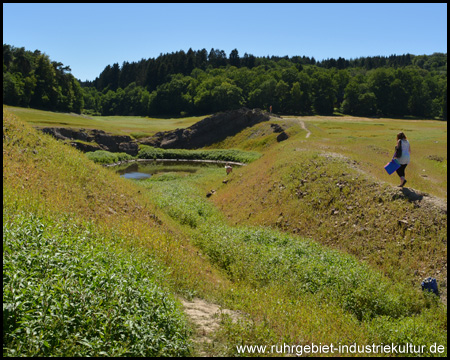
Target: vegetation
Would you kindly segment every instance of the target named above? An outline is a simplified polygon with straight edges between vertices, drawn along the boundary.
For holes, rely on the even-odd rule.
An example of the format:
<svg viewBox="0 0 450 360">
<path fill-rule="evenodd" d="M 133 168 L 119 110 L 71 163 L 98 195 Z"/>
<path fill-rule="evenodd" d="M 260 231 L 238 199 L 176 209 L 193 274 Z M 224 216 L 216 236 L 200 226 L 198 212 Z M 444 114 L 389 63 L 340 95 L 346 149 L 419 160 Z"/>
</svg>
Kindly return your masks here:
<svg viewBox="0 0 450 360">
<path fill-rule="evenodd" d="M 261 157 L 260 153 L 253 151 L 245 151 L 233 149 L 201 150 L 168 149 L 156 148 L 144 145 L 142 145 L 137 158 L 144 159 L 177 159 L 200 160 L 208 160 L 229 161 L 234 162 L 249 163 L 254 161 Z"/>
<path fill-rule="evenodd" d="M 125 153 L 113 153 L 108 151 L 102 150 L 97 150 L 97 151 L 85 153 L 88 158 L 96 163 L 105 164 L 110 164 L 133 159 L 133 156 L 130 155 Z"/>
<path fill-rule="evenodd" d="M 445 309 L 437 304 L 434 298 L 420 295 L 408 285 L 390 280 L 354 258 L 336 251 L 327 250 L 314 242 L 260 227 L 238 227 L 227 225 L 217 210 L 207 203 L 201 193 L 189 183 L 201 181 L 198 173 L 194 178 L 168 178 L 165 183 L 151 178 L 138 182 L 151 191 L 158 206 L 180 224 L 189 227 L 191 236 L 198 247 L 233 280 L 237 289 L 233 296 L 245 310 L 257 315 L 259 306 L 265 306 L 262 311 L 271 327 L 262 335 L 257 328 L 250 326 L 253 332 L 251 337 L 260 336 L 259 343 L 279 343 L 277 336 L 284 336 L 287 342 L 296 343 L 297 339 L 288 335 L 294 325 L 292 319 L 297 311 L 301 311 L 302 324 L 315 327 L 313 319 L 317 316 L 323 319 L 331 315 L 324 310 L 324 306 L 339 314 L 340 320 L 349 321 L 348 326 L 343 326 L 341 336 L 348 330 L 349 324 L 363 332 L 364 341 L 375 342 L 382 338 L 385 343 L 405 344 L 409 341 L 416 344 L 421 341 L 429 346 L 435 341 L 445 342 Z M 229 322 L 221 335 L 233 343 L 238 343 L 249 329 L 249 323 L 238 325 Z M 253 305 L 246 303 L 242 289 L 243 284 L 249 284 L 253 291 Z M 269 315 L 268 304 L 260 304 L 267 300 L 266 296 L 273 296 L 276 300 L 276 314 Z M 326 337 L 335 332 L 322 323 Z M 283 327 L 283 335 L 271 333 L 278 326 Z M 433 330 L 425 325 L 428 320 L 433 322 Z M 247 338 L 243 343 L 258 343 Z M 300 331 L 303 335 L 309 331 L 304 328 Z M 236 349 L 228 349 L 230 356 Z M 283 315 L 278 321 L 273 317 Z M 403 329 L 398 334 L 394 329 Z M 230 206 L 235 212 L 237 207 Z M 437 310 L 441 315 L 435 316 Z M 313 313 L 307 314 L 307 309 Z"/>
<path fill-rule="evenodd" d="M 79 83 L 70 72 L 71 70 L 69 66 L 64 66 L 61 62 L 51 61 L 48 55 L 42 54 L 38 49 L 33 52 L 28 51 L 23 48 L 16 48 L 10 45 L 3 44 L 3 103 L 15 106 L 29 107 L 54 111 L 59 111 L 80 113 L 84 106 L 83 93 Z"/>
<path fill-rule="evenodd" d="M 221 328 L 204 348 L 209 355 L 237 355 L 236 345 L 251 344 L 413 344 L 426 346 L 424 355 L 447 355 L 429 353 L 429 346 L 435 343 L 447 346 L 446 308 L 435 295 L 421 292 L 418 278 L 423 274 L 411 275 L 410 263 L 422 270 L 439 270 L 446 279 L 446 214 L 409 200 L 400 190 L 392 190 L 375 180 L 383 177 L 371 169 L 373 177 L 355 173 L 354 157 L 363 170 L 374 168 L 377 162 L 373 153 L 392 150 L 389 138 L 377 148 L 369 147 L 372 126 L 376 135 L 384 138 L 407 124 L 411 130 L 421 130 L 422 148 L 430 148 L 424 159 L 418 156 L 419 165 L 430 162 L 428 175 L 441 179 L 447 171 L 433 165 L 446 163 L 445 141 L 441 123 L 343 119 L 334 121 L 334 130 L 329 118 L 303 119 L 312 133 L 308 139 L 297 118 L 280 120 L 290 138 L 279 144 L 266 132 L 262 123 L 220 143 L 224 149 L 242 149 L 238 154 L 259 150 L 264 154 L 228 175 L 226 184 L 222 182 L 226 175 L 223 168 L 206 167 L 188 176 L 162 176 L 136 181 L 126 180 L 89 160 L 77 150 L 35 130 L 4 111 L 3 161 L 4 165 L 4 239 L 14 244 L 12 233 L 30 235 L 30 251 L 25 257 L 31 261 L 38 256 L 33 244 L 49 241 L 65 260 L 67 241 L 75 257 L 80 259 L 77 269 L 86 269 L 99 258 L 99 279 L 105 289 L 116 285 L 122 272 L 130 270 L 123 278 L 128 285 L 118 296 L 125 298 L 130 287 L 144 299 L 152 294 L 142 290 L 140 280 L 153 282 L 164 299 L 174 299 L 172 293 L 188 298 L 198 296 L 242 313 L 238 322 L 223 315 Z M 176 328 L 166 354 L 186 355 L 186 330 L 175 305 L 165 313 Z M 80 342 L 75 350 L 53 347 L 51 354 L 95 354 L 86 343 Z M 56 268 L 45 284 L 57 295 L 64 286 Z M 335 216 L 348 216 L 347 225 L 336 229 Z M 407 216 L 413 226 L 399 227 L 398 216 Z M 17 283 L 27 282 L 26 274 L 15 270 Z M 126 351 L 140 351 L 139 343 L 130 342 Z M 145 326 L 137 327 L 136 339 L 145 337 Z M 131 270 L 126 259 L 138 259 L 141 263 Z M 78 289 L 76 282 L 65 281 L 68 289 Z M 100 351 L 126 354 L 107 346 Z M 43 300 L 30 290 L 30 301 Z M 217 192 L 208 199 L 204 193 L 214 188 Z M 62 261 L 61 270 L 71 269 L 68 264 Z M 85 248 L 92 249 L 92 258 L 85 253 Z M 388 218 L 393 219 L 383 227 L 379 225 Z M 106 294 L 97 291 L 94 300 Z M 268 141 L 253 141 L 259 136 Z M 210 152 L 220 154 L 219 148 Z"/>
<path fill-rule="evenodd" d="M 152 192 L 156 199 L 156 203 L 174 219 L 196 230 L 194 237 L 195 244 L 208 254 L 212 262 L 223 268 L 233 280 L 247 282 L 258 288 L 273 284 L 282 285 L 295 297 L 301 296 L 302 292 L 316 294 L 320 301 L 340 303 L 342 307 L 356 315 L 359 320 L 372 318 L 381 315 L 388 315 L 395 318 L 414 313 L 421 307 L 418 303 L 409 303 L 405 300 L 415 298 L 407 294 L 409 289 L 399 289 L 397 295 L 392 283 L 383 279 L 364 265 L 357 263 L 352 257 L 322 248 L 316 243 L 294 238 L 270 229 L 252 228 L 235 228 L 227 226 L 213 208 L 204 201 L 202 196 L 192 188 L 182 183 L 187 181 L 183 177 L 162 184 L 151 179 L 142 181 Z"/>
<path fill-rule="evenodd" d="M 224 51 L 216 49 L 185 52 L 181 51 L 138 62 L 108 65 L 94 81 L 82 83 L 82 92 L 79 84 L 70 74 L 66 74 L 70 69 L 57 62 L 52 62 L 37 50 L 33 53 L 24 49 L 3 44 L 4 100 L 5 104 L 53 110 L 80 112 L 83 108 L 86 113 L 92 115 L 107 115 L 172 116 L 202 115 L 246 106 L 267 109 L 272 106 L 275 113 L 300 115 L 313 114 L 329 115 L 336 111 L 349 115 L 366 116 L 413 117 L 447 119 L 447 55 L 440 53 L 429 55 L 406 55 L 385 57 L 370 57 L 351 60 L 339 59 L 328 59 L 321 62 L 305 57 L 257 57 L 247 54 L 241 58 L 236 48 L 227 57 Z"/>
<path fill-rule="evenodd" d="M 146 137 L 153 135 L 158 132 L 171 130 L 188 127 L 203 119 L 204 116 L 199 117 L 175 118 L 153 118 L 133 116 L 91 116 L 74 114 L 60 113 L 48 111 L 3 105 L 3 108 L 16 115 L 36 127 L 63 127 L 67 126 L 73 128 L 96 129 L 105 131 L 114 135 L 128 135 L 135 138 Z"/>
<path fill-rule="evenodd" d="M 240 150 L 227 149 L 213 150 L 195 150 L 173 149 L 166 149 L 156 148 L 141 144 L 139 154 L 135 157 L 125 153 L 114 153 L 102 150 L 86 153 L 86 156 L 91 160 L 97 163 L 104 164 L 111 164 L 123 161 L 135 159 L 146 159 L 150 160 L 155 159 L 173 159 L 196 160 L 227 161 L 233 162 L 248 163 L 257 160 L 262 154 L 255 152 L 247 152 Z"/>
<path fill-rule="evenodd" d="M 18 213 L 7 207 L 3 213 L 3 355 L 10 356 L 182 356 L 188 353 L 188 329 L 172 297 L 158 285 L 164 277 L 156 263 L 139 252 L 122 251 L 120 238 L 104 238 L 92 224 L 77 224 L 66 218 L 39 218 L 31 213 Z"/>
<path fill-rule="evenodd" d="M 384 58 L 363 58 L 353 62 L 327 61 L 319 64 L 303 59 L 255 58 L 253 63 L 241 58 L 235 50 L 228 60 L 222 51 L 212 50 L 206 59 L 205 52 L 177 53 L 163 55 L 156 59 L 143 60 L 137 63 L 107 66 L 97 79 L 83 84 L 86 104 L 92 104 L 92 110 L 108 115 L 128 114 L 155 115 L 171 114 L 176 115 L 212 113 L 244 106 L 267 109 L 272 105 L 275 113 L 331 115 L 336 109 L 344 114 L 363 116 L 407 116 L 446 118 L 446 54 L 416 57 L 412 55 Z M 193 60 L 197 56 L 205 60 Z"/>
<path fill-rule="evenodd" d="M 130 219 L 115 217 L 115 226 L 109 223 L 111 214 L 143 212 L 144 200 L 138 208 L 123 195 L 131 196 L 130 191 L 136 192 L 125 183 L 116 187 L 117 180 L 97 179 L 98 173 L 104 172 L 77 151 L 41 134 L 19 122 L 10 115 L 4 115 L 3 161 L 4 165 L 3 212 L 3 326 L 3 354 L 10 356 L 93 356 L 106 355 L 149 356 L 162 355 L 183 356 L 189 352 L 188 331 L 185 320 L 167 288 L 167 273 L 145 247 L 136 248 L 132 238 L 124 228 L 131 223 Z M 118 193 L 102 195 L 100 189 L 109 183 Z M 163 243 L 161 231 L 146 235 L 147 240 L 156 239 Z M 142 220 L 149 226 L 153 221 L 148 216 Z M 106 205 L 99 210 L 97 201 Z"/>
</svg>

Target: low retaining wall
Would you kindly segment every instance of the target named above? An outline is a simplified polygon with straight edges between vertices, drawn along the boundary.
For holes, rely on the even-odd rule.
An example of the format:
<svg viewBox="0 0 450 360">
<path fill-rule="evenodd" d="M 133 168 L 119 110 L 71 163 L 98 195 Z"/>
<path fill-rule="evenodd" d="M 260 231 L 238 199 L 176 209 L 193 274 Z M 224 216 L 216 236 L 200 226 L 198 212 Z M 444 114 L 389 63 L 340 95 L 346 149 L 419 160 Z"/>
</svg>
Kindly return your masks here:
<svg viewBox="0 0 450 360">
<path fill-rule="evenodd" d="M 209 163 L 222 164 L 226 164 L 240 166 L 244 166 L 248 164 L 242 163 L 229 161 L 215 160 L 210 160 L 188 159 L 132 159 L 130 160 L 125 160 L 110 164 L 103 164 L 103 166 L 108 167 L 120 165 L 129 163 L 138 162 L 192 162 Z"/>
</svg>

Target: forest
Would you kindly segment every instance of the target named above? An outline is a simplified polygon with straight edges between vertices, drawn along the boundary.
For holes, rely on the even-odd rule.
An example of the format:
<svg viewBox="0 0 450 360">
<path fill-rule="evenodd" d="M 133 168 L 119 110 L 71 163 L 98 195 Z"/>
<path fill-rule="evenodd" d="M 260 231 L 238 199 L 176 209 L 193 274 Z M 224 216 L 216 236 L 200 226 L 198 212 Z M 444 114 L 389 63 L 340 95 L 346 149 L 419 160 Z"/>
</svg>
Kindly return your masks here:
<svg viewBox="0 0 450 360">
<path fill-rule="evenodd" d="M 330 115 L 338 113 L 356 116 L 404 118 L 409 117 L 439 119 L 447 120 L 447 54 L 415 55 L 411 54 L 369 57 L 348 60 L 342 58 L 317 61 L 313 57 L 299 56 L 287 57 L 271 56 L 257 57 L 246 53 L 241 57 L 236 48 L 228 55 L 220 49 L 178 51 L 135 62 L 109 65 L 92 81 L 79 81 L 70 73 L 71 69 L 38 50 L 30 51 L 3 44 L 3 103 L 7 105 L 27 107 L 53 111 L 83 113 L 90 115 L 179 116 L 203 115 L 243 107 L 267 109 L 272 106 L 273 112 L 278 114 L 305 115 Z"/>
</svg>

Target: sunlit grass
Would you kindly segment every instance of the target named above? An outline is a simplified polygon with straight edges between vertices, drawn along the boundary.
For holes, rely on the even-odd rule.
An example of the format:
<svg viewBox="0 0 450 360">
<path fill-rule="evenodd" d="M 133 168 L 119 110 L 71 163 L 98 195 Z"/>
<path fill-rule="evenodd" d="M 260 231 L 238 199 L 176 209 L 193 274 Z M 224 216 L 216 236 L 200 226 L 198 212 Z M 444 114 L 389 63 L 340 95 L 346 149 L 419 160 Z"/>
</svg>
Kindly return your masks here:
<svg viewBox="0 0 450 360">
<path fill-rule="evenodd" d="M 90 224 L 80 225 L 67 218 L 56 219 L 38 217 L 31 213 L 16 213 L 9 206 L 3 212 L 3 356 L 183 356 L 189 353 L 188 339 L 189 335 L 185 320 L 172 297 L 158 285 L 166 276 L 151 258 L 142 256 L 142 252 L 131 252 L 121 246 L 121 238 L 105 238 Z"/>
<path fill-rule="evenodd" d="M 47 111 L 9 106 L 4 105 L 3 108 L 18 116 L 23 120 L 28 122 L 34 126 L 41 127 L 64 127 L 94 129 L 98 129 L 113 134 L 130 135 L 138 138 L 150 136 L 160 131 L 173 130 L 177 128 L 185 128 L 190 126 L 203 119 L 205 116 L 198 117 L 176 118 L 155 118 L 132 116 L 91 116 L 75 114 L 59 113 Z"/>
</svg>

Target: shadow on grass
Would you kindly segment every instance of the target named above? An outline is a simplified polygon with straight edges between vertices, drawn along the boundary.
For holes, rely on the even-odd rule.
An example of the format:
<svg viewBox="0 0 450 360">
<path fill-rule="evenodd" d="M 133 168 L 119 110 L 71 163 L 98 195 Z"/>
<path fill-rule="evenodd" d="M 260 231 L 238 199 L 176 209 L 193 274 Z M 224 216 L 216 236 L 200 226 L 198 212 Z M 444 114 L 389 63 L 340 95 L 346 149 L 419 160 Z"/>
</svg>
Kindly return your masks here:
<svg viewBox="0 0 450 360">
<path fill-rule="evenodd" d="M 402 192 L 409 201 L 419 201 L 423 199 L 423 193 L 416 191 L 412 189 L 403 187 L 401 190 Z"/>
</svg>

